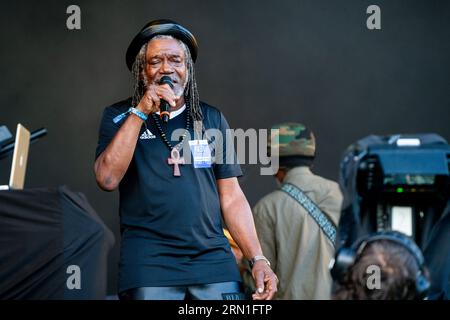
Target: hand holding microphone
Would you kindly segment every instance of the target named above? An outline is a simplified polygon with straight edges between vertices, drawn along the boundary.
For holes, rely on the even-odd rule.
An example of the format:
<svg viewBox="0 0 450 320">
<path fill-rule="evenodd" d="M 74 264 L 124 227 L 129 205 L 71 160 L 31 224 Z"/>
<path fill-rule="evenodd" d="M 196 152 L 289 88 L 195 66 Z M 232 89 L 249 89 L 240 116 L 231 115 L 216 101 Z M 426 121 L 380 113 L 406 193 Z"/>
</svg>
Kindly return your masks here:
<svg viewBox="0 0 450 320">
<path fill-rule="evenodd" d="M 166 123 L 169 119 L 170 111 L 170 106 L 175 107 L 177 99 L 173 91 L 173 86 L 172 79 L 167 76 L 163 76 L 159 82 L 159 84 L 151 84 L 148 88 L 138 105 L 137 109 L 146 114 L 154 113 L 155 112 L 160 111 L 160 115 L 162 120 Z"/>
</svg>

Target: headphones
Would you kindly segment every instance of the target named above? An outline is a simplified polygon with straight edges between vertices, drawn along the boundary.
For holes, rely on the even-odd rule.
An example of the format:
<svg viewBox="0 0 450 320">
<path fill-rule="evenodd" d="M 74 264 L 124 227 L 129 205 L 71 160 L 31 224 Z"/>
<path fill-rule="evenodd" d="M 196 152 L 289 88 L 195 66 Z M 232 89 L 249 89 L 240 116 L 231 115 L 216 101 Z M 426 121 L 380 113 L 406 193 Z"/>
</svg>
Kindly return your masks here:
<svg viewBox="0 0 450 320">
<path fill-rule="evenodd" d="M 364 237 L 357 241 L 350 247 L 341 247 L 336 253 L 335 259 L 331 263 L 331 274 L 333 279 L 341 283 L 344 281 L 345 276 L 353 265 L 364 249 L 368 244 L 375 241 L 384 240 L 390 241 L 399 244 L 408 250 L 414 257 L 419 267 L 419 270 L 416 276 L 415 283 L 416 291 L 421 298 L 425 298 L 426 297 L 430 287 L 430 283 L 424 274 L 425 263 L 424 258 L 420 249 L 413 240 L 404 234 L 396 231 L 383 231 Z"/>
</svg>

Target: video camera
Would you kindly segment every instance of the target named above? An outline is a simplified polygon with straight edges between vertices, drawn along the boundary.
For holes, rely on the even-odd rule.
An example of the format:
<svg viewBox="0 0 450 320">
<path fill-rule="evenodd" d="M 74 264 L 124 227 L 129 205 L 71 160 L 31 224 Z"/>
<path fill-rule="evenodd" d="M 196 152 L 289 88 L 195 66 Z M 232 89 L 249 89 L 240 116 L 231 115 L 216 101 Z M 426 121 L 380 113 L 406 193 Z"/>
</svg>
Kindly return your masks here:
<svg viewBox="0 0 450 320">
<path fill-rule="evenodd" d="M 413 135 L 369 136 L 351 145 L 345 154 L 341 164 L 341 172 L 340 183 L 345 196 L 340 226 L 340 243 L 348 245 L 360 237 L 375 232 L 394 230 L 402 232 L 413 238 L 419 245 L 423 246 L 433 225 L 440 217 L 450 198 L 450 147 L 445 139 L 435 134 L 419 134 Z"/>
</svg>

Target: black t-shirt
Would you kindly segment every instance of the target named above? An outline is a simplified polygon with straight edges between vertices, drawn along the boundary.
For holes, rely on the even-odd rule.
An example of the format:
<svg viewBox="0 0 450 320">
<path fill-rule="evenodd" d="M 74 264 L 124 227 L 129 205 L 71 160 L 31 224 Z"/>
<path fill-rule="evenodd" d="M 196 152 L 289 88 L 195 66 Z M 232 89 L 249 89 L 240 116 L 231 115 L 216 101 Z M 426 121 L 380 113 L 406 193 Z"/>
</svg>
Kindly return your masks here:
<svg viewBox="0 0 450 320">
<path fill-rule="evenodd" d="M 169 165 L 167 160 L 170 156 L 170 150 L 161 138 L 153 118 L 149 115 L 145 125 L 142 126 L 133 158 L 127 171 L 119 186 L 121 231 L 122 235 L 119 280 L 119 292 L 133 288 L 149 286 L 169 286 L 192 285 L 228 281 L 241 281 L 238 269 L 228 242 L 222 231 L 221 211 L 216 179 L 235 177 L 242 175 L 239 164 L 214 164 L 209 168 L 194 168 L 193 164 L 180 165 L 181 176 L 177 177 L 173 176 L 173 165 Z M 96 153 L 96 158 L 105 150 L 125 119 L 117 124 L 113 123 L 113 118 L 125 111 L 131 106 L 131 98 L 105 108 L 103 114 Z M 212 128 L 220 129 L 224 137 L 228 124 L 219 110 L 201 102 L 204 131 Z M 169 140 L 174 129 L 186 128 L 187 109 L 166 124 L 161 125 Z M 190 132 L 192 141 L 194 137 L 191 120 Z M 179 141 L 171 141 L 173 147 Z"/>
</svg>

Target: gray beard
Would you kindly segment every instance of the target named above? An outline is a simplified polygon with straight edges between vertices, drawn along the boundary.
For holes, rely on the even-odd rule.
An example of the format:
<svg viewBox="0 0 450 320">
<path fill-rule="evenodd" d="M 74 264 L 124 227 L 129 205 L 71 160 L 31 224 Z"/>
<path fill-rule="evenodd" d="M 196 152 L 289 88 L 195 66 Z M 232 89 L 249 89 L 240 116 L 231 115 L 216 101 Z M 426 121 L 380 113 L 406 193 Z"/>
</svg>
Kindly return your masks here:
<svg viewBox="0 0 450 320">
<path fill-rule="evenodd" d="M 180 86 L 176 86 L 174 89 L 174 93 L 177 98 L 180 98 L 184 93 L 186 87 L 186 83 L 183 87 Z"/>
<path fill-rule="evenodd" d="M 183 86 L 174 86 L 174 93 L 178 100 L 182 95 L 183 95 L 186 89 L 188 82 L 189 77 L 189 73 L 187 72 L 185 79 L 185 81 L 183 84 Z M 143 73 L 143 81 L 146 89 L 148 86 L 148 81 L 147 77 L 145 73 Z M 157 85 L 160 83 L 153 82 L 153 84 Z"/>
</svg>

